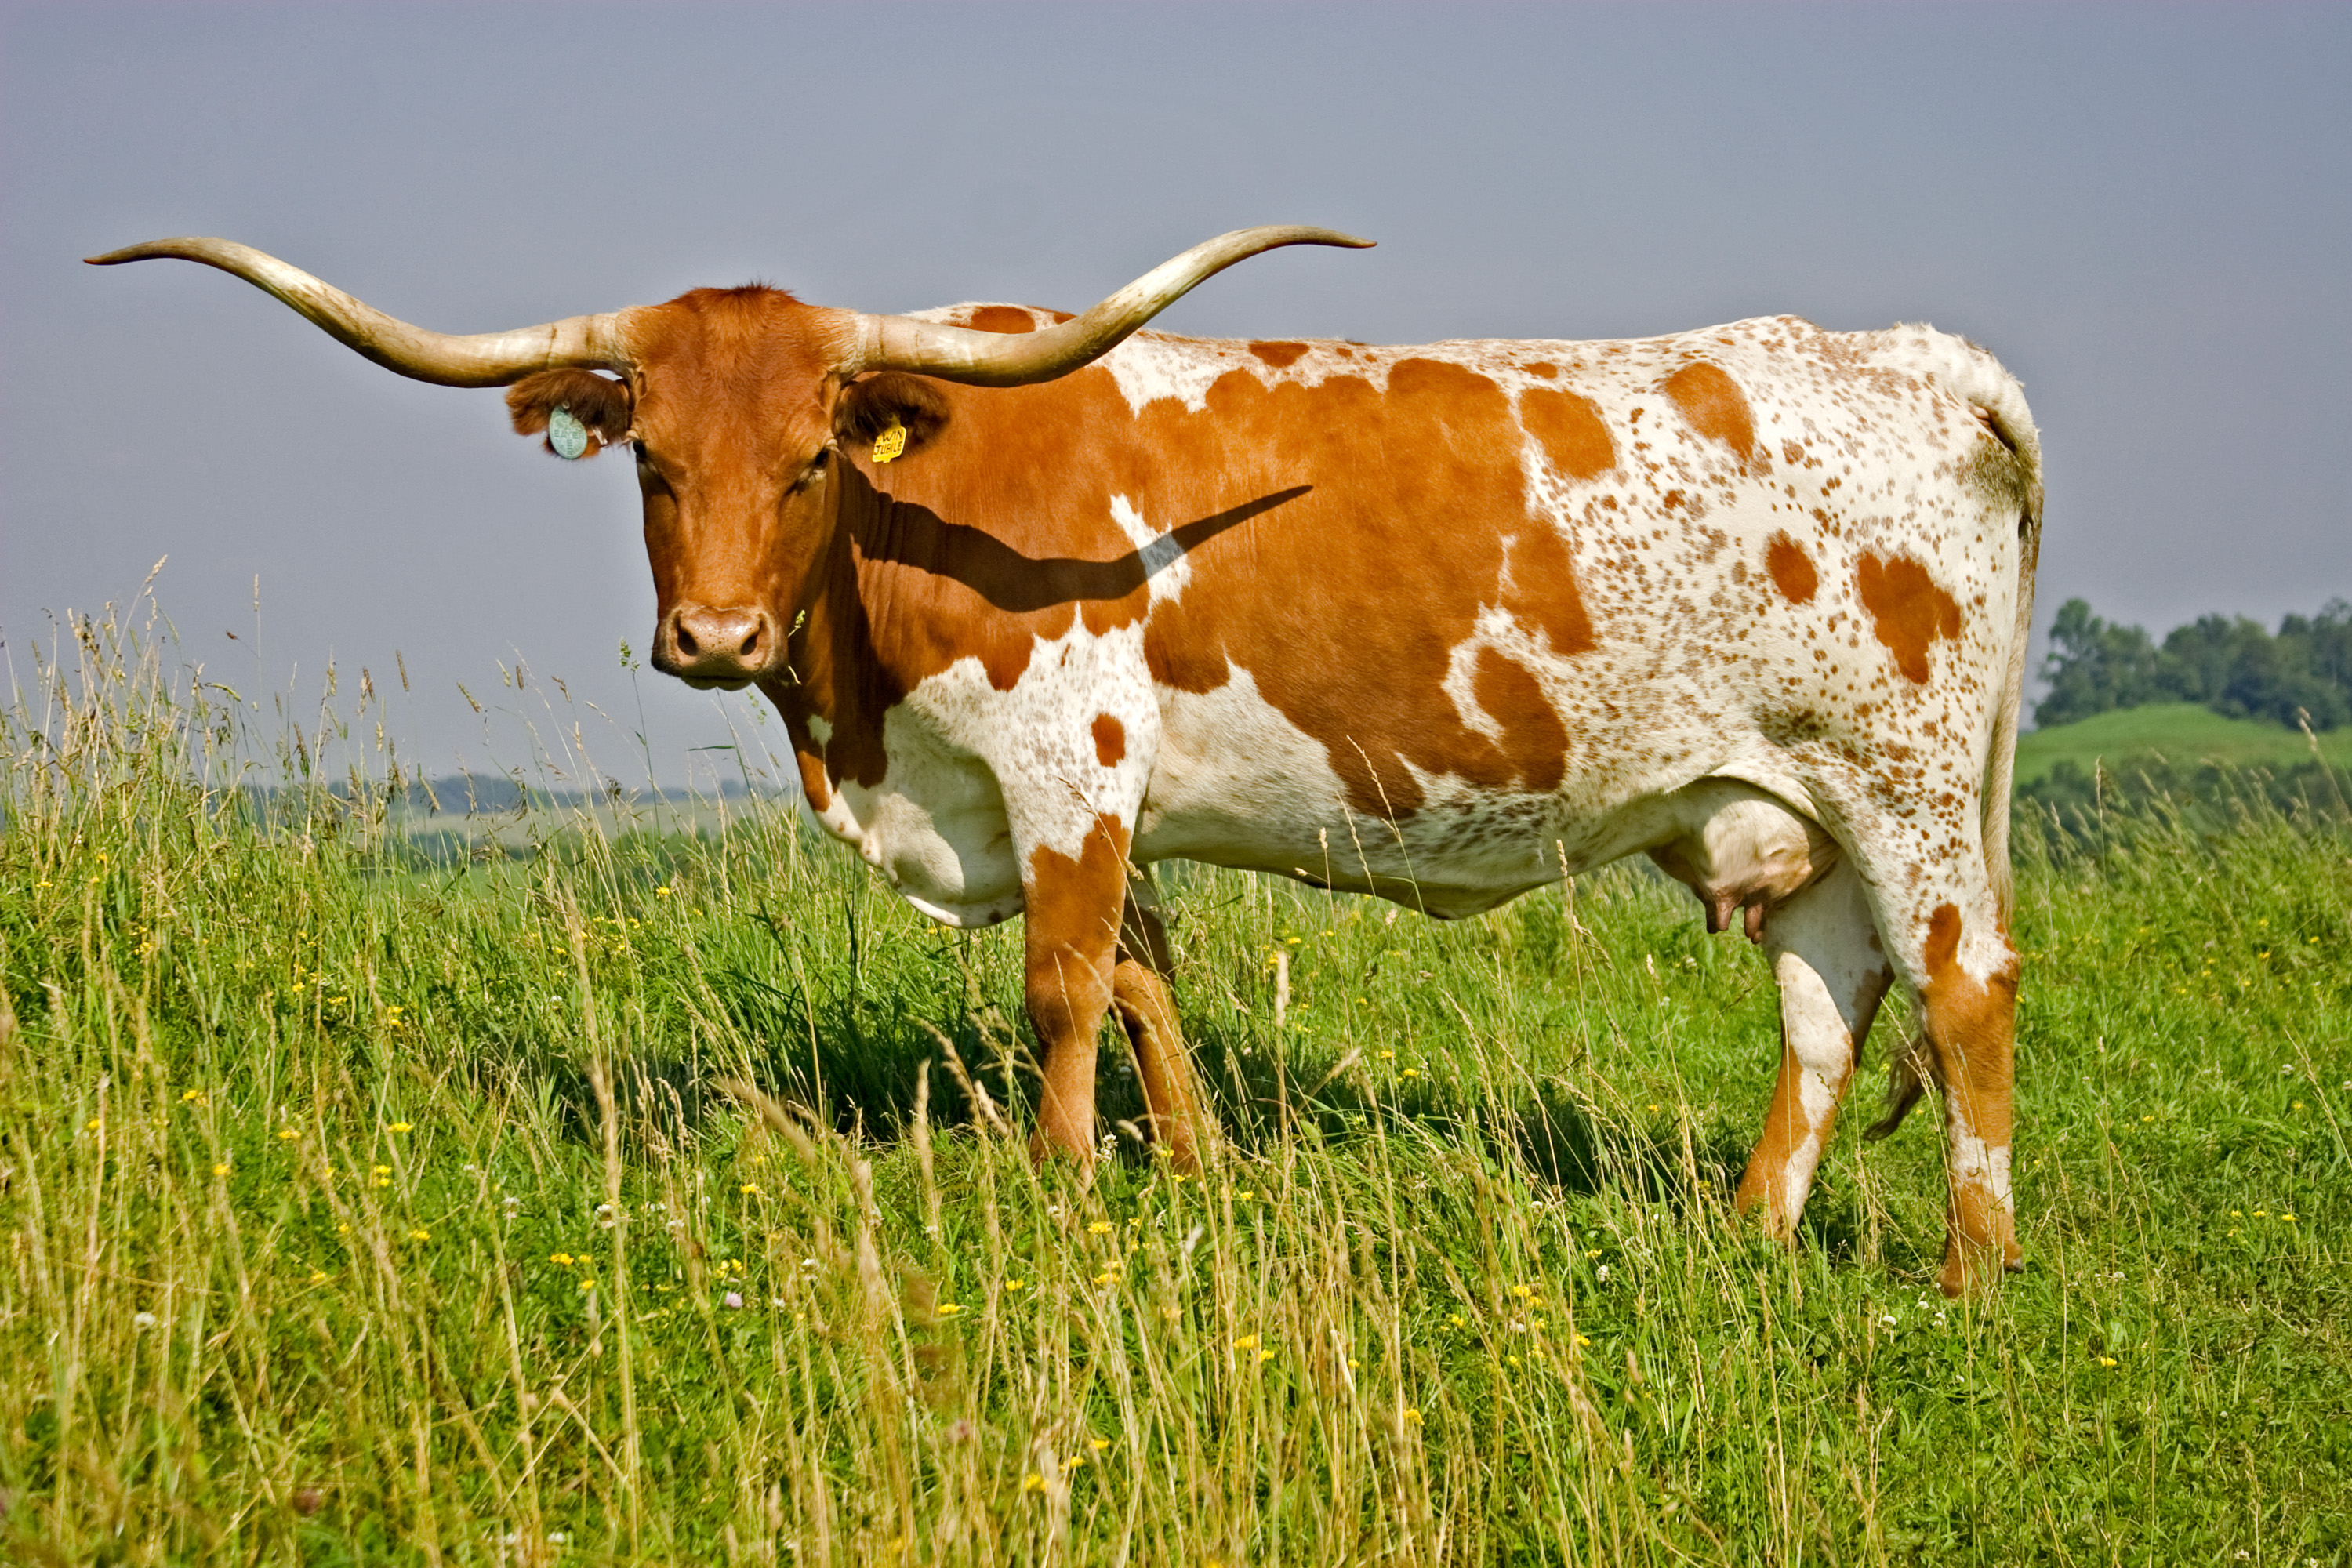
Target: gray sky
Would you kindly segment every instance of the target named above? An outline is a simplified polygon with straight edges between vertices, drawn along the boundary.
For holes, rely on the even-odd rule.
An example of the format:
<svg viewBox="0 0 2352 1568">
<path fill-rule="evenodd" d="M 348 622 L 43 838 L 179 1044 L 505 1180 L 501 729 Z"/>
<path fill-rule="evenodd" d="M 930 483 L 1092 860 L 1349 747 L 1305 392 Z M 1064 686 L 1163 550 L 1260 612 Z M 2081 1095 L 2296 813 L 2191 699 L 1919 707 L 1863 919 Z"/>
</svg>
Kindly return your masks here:
<svg viewBox="0 0 2352 1568">
<path fill-rule="evenodd" d="M 820 302 L 889 311 L 976 298 L 1079 308 L 1195 240 L 1248 223 L 1320 222 L 1378 238 L 1374 251 L 1287 250 L 1221 274 L 1161 320 L 1173 331 L 1412 342 L 1450 336 L 1626 337 L 1787 311 L 1840 329 L 1923 319 L 1985 342 L 2025 382 L 2049 454 L 2042 618 L 2070 595 L 2158 631 L 2208 609 L 2275 616 L 2352 594 L 2345 395 L 2352 333 L 2352 6 L 1339 6 L 110 5 L 0 4 L 0 629 L 21 676 L 51 612 L 126 599 L 167 552 L 157 592 L 190 657 L 243 689 L 316 691 L 328 658 L 387 673 L 402 649 L 414 689 L 392 710 L 402 751 L 437 771 L 525 760 L 516 720 L 478 720 L 456 688 L 551 727 L 539 697 L 500 689 L 519 657 L 625 724 L 573 710 L 605 770 L 642 780 L 635 717 L 665 782 L 756 708 L 617 668 L 618 640 L 644 648 L 653 605 L 625 463 L 561 464 L 506 431 L 498 395 L 417 385 L 367 364 L 246 284 L 183 262 L 89 269 L 79 256 L 167 234 L 220 234 L 261 247 L 402 317 L 446 331 L 506 328 L 761 277 Z"/>
</svg>

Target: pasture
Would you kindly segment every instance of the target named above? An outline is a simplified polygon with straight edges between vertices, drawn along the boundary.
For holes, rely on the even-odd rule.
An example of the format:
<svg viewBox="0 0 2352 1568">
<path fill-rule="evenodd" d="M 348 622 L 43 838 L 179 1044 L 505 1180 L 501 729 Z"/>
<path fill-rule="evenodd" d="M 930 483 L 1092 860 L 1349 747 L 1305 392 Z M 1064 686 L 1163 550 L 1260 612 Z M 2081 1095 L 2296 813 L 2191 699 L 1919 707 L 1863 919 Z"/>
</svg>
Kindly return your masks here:
<svg viewBox="0 0 2352 1568">
<path fill-rule="evenodd" d="M 1751 1236 L 1727 1206 L 1777 1065 L 1771 986 L 1760 957 L 1646 867 L 1623 867 L 1455 925 L 1221 872 L 1167 877 L 1181 963 L 1180 1007 L 1226 1142 L 1205 1176 L 1181 1180 L 1115 1126 L 1141 1104 L 1117 1040 L 1103 1048 L 1108 1157 L 1092 1178 L 1029 1163 L 1017 928 L 964 935 L 931 927 L 773 803 L 712 802 L 697 820 L 606 814 L 457 868 L 412 856 L 378 795 L 297 789 L 258 812 L 234 786 L 257 748 L 236 715 L 100 627 L 82 667 L 19 697 L 0 784 L 0 1557 L 44 1563 L 2331 1563 L 2352 1560 L 2352 837 L 2248 796 L 2230 831 L 2201 834 L 2158 807 L 2055 833 L 2028 813 L 2020 834 L 2019 1222 L 2029 1267 L 1995 1295 L 1948 1303 L 1935 1292 L 1943 1184 L 1932 1104 L 1887 1142 L 1861 1143 L 1901 1011 L 1883 1020 L 1792 1253 Z"/>
<path fill-rule="evenodd" d="M 2200 704 L 2180 702 L 2114 710 L 2075 722 L 2021 733 L 2017 748 L 2017 779 L 2021 784 L 2038 780 L 2063 762 L 2087 773 L 2097 766 L 2112 773 L 2129 771 L 2150 761 L 2184 765 L 2208 760 L 2236 767 L 2287 768 L 2318 756 L 2340 773 L 2352 773 L 2352 729 L 2341 729 L 2315 737 L 2262 720 L 2228 718 Z"/>
</svg>

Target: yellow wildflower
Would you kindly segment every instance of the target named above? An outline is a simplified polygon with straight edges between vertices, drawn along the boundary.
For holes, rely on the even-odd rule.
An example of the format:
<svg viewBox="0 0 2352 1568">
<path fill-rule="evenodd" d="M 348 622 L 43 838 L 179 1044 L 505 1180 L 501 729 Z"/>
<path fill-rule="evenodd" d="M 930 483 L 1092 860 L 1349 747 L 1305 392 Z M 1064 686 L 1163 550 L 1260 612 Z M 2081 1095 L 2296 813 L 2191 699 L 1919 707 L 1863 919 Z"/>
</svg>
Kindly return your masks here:
<svg viewBox="0 0 2352 1568">
<path fill-rule="evenodd" d="M 1112 1225 L 1106 1221 L 1097 1221 L 1089 1224 L 1087 1228 L 1089 1233 L 1097 1235 L 1108 1234 L 1114 1230 Z"/>
<path fill-rule="evenodd" d="M 1253 1334 L 1239 1337 L 1234 1341 L 1234 1348 L 1244 1350 L 1255 1349 L 1259 1343 L 1259 1336 Z"/>
</svg>

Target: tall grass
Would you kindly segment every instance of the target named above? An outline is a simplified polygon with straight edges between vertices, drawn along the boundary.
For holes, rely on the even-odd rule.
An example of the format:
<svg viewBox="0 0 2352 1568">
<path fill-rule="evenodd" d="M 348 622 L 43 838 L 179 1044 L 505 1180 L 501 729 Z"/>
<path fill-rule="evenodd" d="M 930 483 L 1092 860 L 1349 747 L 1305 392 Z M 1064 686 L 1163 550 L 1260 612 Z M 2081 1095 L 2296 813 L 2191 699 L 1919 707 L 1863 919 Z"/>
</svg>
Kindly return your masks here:
<svg viewBox="0 0 2352 1568">
<path fill-rule="evenodd" d="M 2018 1186 L 2028 1271 L 1991 1297 L 1948 1304 L 1934 1293 L 1943 1183 L 1930 1116 L 1878 1146 L 1841 1131 L 1793 1252 L 1757 1239 L 1727 1208 L 1777 1061 L 1770 979 L 1752 948 L 1703 934 L 1679 889 L 1621 869 L 1454 926 L 1220 872 L 1171 876 L 1184 1015 L 1225 1139 L 1206 1176 L 1180 1177 L 1131 1136 L 1141 1096 L 1106 1049 L 1107 1159 L 1091 1178 L 1028 1163 L 1018 934 L 931 929 L 774 803 L 733 804 L 724 831 L 625 830 L 584 811 L 527 854 L 438 866 L 407 850 L 365 720 L 329 724 L 352 759 L 331 793 L 318 726 L 263 746 L 236 702 L 172 670 L 152 643 L 86 623 L 74 658 L 34 670 L 0 730 L 0 1555 L 29 1563 L 2341 1563 L 2352 1554 L 2352 1354 L 2347 1354 L 2352 844 L 2250 796 L 2226 832 L 2157 807 L 2021 842 L 2019 937 L 2026 951 Z"/>
</svg>

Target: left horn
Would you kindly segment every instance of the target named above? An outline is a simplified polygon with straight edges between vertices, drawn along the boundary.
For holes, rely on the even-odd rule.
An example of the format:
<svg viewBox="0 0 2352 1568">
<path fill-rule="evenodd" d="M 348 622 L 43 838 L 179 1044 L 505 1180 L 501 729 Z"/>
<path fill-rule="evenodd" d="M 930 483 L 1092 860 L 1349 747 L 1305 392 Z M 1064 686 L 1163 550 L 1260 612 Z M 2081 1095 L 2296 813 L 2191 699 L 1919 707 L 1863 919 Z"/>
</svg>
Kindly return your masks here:
<svg viewBox="0 0 2352 1568">
<path fill-rule="evenodd" d="M 94 266 L 163 258 L 194 260 L 238 276 L 280 300 L 335 338 L 380 365 L 414 379 L 443 385 L 481 387 L 509 384 L 540 370 L 566 367 L 626 370 L 632 359 L 618 314 L 583 316 L 514 331 L 471 335 L 433 332 L 388 316 L 308 273 L 247 246 L 221 238 L 175 237 L 85 258 Z"/>
<path fill-rule="evenodd" d="M 1225 268 L 1265 250 L 1298 244 L 1369 248 L 1374 242 L 1318 226 L 1269 226 L 1234 231 L 1203 243 L 1164 263 L 1071 321 L 1029 334 L 997 334 L 891 315 L 859 316 L 857 347 L 843 373 L 896 369 L 971 384 L 1008 387 L 1050 380 L 1082 367 L 1108 352 L 1196 285 Z"/>
</svg>

